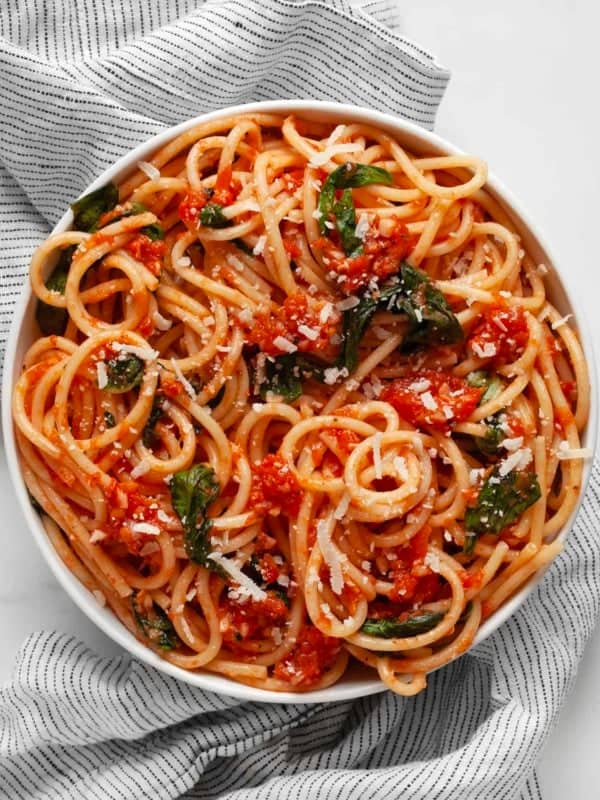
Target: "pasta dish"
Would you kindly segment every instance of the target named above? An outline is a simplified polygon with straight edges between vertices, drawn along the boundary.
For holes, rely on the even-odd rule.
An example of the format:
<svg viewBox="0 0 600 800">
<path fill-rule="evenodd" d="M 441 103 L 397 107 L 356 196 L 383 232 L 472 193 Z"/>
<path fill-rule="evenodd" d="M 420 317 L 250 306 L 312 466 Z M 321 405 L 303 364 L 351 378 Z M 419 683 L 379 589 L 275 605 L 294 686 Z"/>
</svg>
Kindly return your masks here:
<svg viewBox="0 0 600 800">
<path fill-rule="evenodd" d="M 426 686 L 426 674 L 466 652 L 483 622 L 561 550 L 556 537 L 577 502 L 587 450 L 579 444 L 590 406 L 588 374 L 577 332 L 545 296 L 545 266 L 530 258 L 503 208 L 486 191 L 485 162 L 466 155 L 417 157 L 382 129 L 356 123 L 326 124 L 292 116 L 252 113 L 202 123 L 177 136 L 117 186 L 110 182 L 73 203 L 73 230 L 52 235 L 34 252 L 30 269 L 39 335 L 28 351 L 14 392 L 13 412 L 24 479 L 52 544 L 71 571 L 140 640 L 180 669 L 215 672 L 265 690 L 303 692 L 337 683 L 353 659 L 372 669 L 392 691 L 411 696 Z"/>
</svg>

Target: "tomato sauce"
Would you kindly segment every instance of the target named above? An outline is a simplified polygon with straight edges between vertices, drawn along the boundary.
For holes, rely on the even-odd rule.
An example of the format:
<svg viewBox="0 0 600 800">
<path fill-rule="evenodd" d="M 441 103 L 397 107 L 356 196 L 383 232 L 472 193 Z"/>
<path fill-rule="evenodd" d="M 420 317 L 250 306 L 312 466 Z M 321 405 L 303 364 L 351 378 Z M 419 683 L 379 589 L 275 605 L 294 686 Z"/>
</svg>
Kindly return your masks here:
<svg viewBox="0 0 600 800">
<path fill-rule="evenodd" d="M 165 242 L 159 239 L 153 240 L 141 233 L 137 235 L 125 245 L 125 249 L 138 261 L 142 263 L 156 276 L 160 275 L 163 263 L 163 259 L 165 254 Z"/>
<path fill-rule="evenodd" d="M 287 297 L 281 307 L 272 315 L 256 314 L 252 329 L 247 332 L 247 343 L 257 345 L 263 353 L 272 356 L 284 354 L 288 351 L 280 347 L 275 341 L 280 337 L 292 343 L 300 352 L 321 353 L 331 348 L 331 337 L 336 333 L 340 317 L 339 313 L 332 307 L 327 323 L 320 323 L 320 313 L 326 302 L 315 299 L 310 305 L 306 294 L 299 292 Z M 303 326 L 311 332 L 309 336 L 302 330 Z"/>
<path fill-rule="evenodd" d="M 321 237 L 312 244 L 322 251 L 325 268 L 337 274 L 339 284 L 345 293 L 350 294 L 364 289 L 372 279 L 381 280 L 398 273 L 401 261 L 409 255 L 416 243 L 416 238 L 410 234 L 404 224 L 398 221 L 386 236 L 370 228 L 363 241 L 362 253 L 352 257 L 346 256 L 336 243 L 328 237 Z"/>
<path fill-rule="evenodd" d="M 528 343 L 529 331 L 525 314 L 520 306 L 512 307 L 501 305 L 495 305 L 486 308 L 482 313 L 480 321 L 472 331 L 468 341 L 470 349 L 479 357 L 493 358 L 494 363 L 505 363 L 515 361 L 523 352 Z"/>
<path fill-rule="evenodd" d="M 444 371 L 425 370 L 394 380 L 383 389 L 380 399 L 389 403 L 397 410 L 401 417 L 419 429 L 426 426 L 441 430 L 447 430 L 454 425 L 467 419 L 475 410 L 483 393 L 484 389 L 469 386 L 465 380 Z"/>
<path fill-rule="evenodd" d="M 236 644 L 246 639 L 263 638 L 269 628 L 284 625 L 287 621 L 289 611 L 284 601 L 272 593 L 268 593 L 268 597 L 264 600 L 260 601 L 245 598 L 240 602 L 231 598 L 229 591 L 224 597 L 219 606 L 220 625 L 224 640 L 232 649 L 236 650 Z"/>
<path fill-rule="evenodd" d="M 141 494 L 137 482 L 123 482 L 119 483 L 115 482 L 107 494 L 107 499 L 109 508 L 108 517 L 103 529 L 108 535 L 110 539 L 123 545 L 130 554 L 138 555 L 146 542 L 156 540 L 156 535 L 138 532 L 132 529 L 133 524 L 143 522 L 152 524 L 159 528 L 163 527 L 157 521 L 159 506 L 155 498 Z M 127 498 L 127 508 L 119 507 L 117 490 Z"/>
<path fill-rule="evenodd" d="M 261 463 L 253 467 L 252 487 L 248 506 L 259 515 L 264 515 L 278 508 L 288 516 L 297 516 L 302 496 L 302 491 L 294 475 L 280 454 L 268 454 Z"/>
<path fill-rule="evenodd" d="M 341 647 L 341 643 L 339 639 L 325 635 L 312 625 L 307 624 L 299 632 L 296 643 L 292 651 L 283 659 L 276 664 L 273 674 L 275 678 L 289 683 L 295 686 L 308 686 L 319 680 L 335 662 Z"/>
</svg>

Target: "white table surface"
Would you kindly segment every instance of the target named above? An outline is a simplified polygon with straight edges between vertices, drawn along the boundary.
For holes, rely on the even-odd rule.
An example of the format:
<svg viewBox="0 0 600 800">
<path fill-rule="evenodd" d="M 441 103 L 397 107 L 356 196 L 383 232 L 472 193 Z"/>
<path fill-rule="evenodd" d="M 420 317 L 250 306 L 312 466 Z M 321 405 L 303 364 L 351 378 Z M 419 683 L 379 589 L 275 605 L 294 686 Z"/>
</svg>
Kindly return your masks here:
<svg viewBox="0 0 600 800">
<path fill-rule="evenodd" d="M 436 54 L 440 62 L 452 69 L 453 76 L 438 116 L 437 132 L 464 149 L 487 158 L 492 170 L 515 192 L 546 235 L 559 263 L 585 285 L 584 304 L 596 342 L 600 342 L 600 313 L 596 310 L 600 288 L 600 267 L 597 263 L 598 199 L 600 121 L 595 76 L 598 72 L 597 39 L 600 26 L 600 5 L 594 0 L 505 0 L 501 4 L 479 0 L 423 0 L 400 3 L 403 32 Z M 61 589 L 38 553 L 14 499 L 3 452 L 0 456 L 0 617 L 2 621 L 2 646 L 0 650 L 0 683 L 8 678 L 17 649 L 27 634 L 44 627 L 75 634 L 105 656 L 120 650 L 87 620 Z M 585 800 L 600 796 L 600 759 L 596 753 L 600 732 L 600 632 L 588 644 L 577 681 L 539 763 L 539 775 L 545 800 Z"/>
</svg>

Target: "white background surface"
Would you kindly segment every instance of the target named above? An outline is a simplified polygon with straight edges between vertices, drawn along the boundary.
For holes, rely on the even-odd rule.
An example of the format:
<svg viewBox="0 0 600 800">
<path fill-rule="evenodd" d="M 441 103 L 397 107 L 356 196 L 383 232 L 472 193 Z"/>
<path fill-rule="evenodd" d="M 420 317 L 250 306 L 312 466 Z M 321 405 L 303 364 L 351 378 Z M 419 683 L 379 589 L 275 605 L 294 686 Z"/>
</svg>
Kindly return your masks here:
<svg viewBox="0 0 600 800">
<path fill-rule="evenodd" d="M 453 76 L 438 117 L 437 132 L 466 150 L 485 157 L 493 170 L 521 200 L 546 236 L 561 268 L 574 274 L 600 351 L 600 268 L 596 253 L 600 211 L 599 192 L 600 119 L 596 78 L 600 5 L 594 0 L 505 0 L 501 4 L 479 0 L 422 0 L 400 3 L 403 33 L 436 54 L 440 62 L 452 69 Z M 45 627 L 76 634 L 102 654 L 118 653 L 118 649 L 82 615 L 58 585 L 38 553 L 13 497 L 3 453 L 0 459 L 0 617 L 2 621 L 2 643 L 0 649 L 0 681 L 7 679 L 18 647 L 28 633 Z M 540 760 L 539 775 L 545 800 L 587 800 L 600 796 L 600 761 L 597 744 L 600 737 L 600 632 L 590 641 L 574 689 Z"/>
</svg>

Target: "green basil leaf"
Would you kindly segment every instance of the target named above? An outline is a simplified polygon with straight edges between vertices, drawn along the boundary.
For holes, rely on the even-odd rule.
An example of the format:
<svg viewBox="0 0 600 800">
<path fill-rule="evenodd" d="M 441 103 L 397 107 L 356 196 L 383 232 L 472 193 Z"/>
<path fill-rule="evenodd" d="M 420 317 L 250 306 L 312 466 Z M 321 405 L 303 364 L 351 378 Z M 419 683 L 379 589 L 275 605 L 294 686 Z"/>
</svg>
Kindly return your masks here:
<svg viewBox="0 0 600 800">
<path fill-rule="evenodd" d="M 104 421 L 105 428 L 109 429 L 115 427 L 116 421 L 114 415 L 109 411 L 104 411 L 103 417 Z"/>
<path fill-rule="evenodd" d="M 464 552 L 472 552 L 478 534 L 485 533 L 499 534 L 502 530 L 514 522 L 541 497 L 541 491 L 536 473 L 520 471 L 512 471 L 502 477 L 500 473 L 500 466 L 496 466 L 482 485 L 475 505 L 466 508 L 464 519 L 466 534 Z"/>
<path fill-rule="evenodd" d="M 92 232 L 96 230 L 97 224 L 100 217 L 105 213 L 113 209 L 118 203 L 119 198 L 118 189 L 114 183 L 110 182 L 104 186 L 75 201 L 71 206 L 74 215 L 73 228 L 77 230 Z"/>
<path fill-rule="evenodd" d="M 403 291 L 387 306 L 393 311 L 405 312 L 409 319 L 409 328 L 401 346 L 403 352 L 417 347 L 458 343 L 464 339 L 464 331 L 441 291 L 436 288 L 426 273 L 404 262 L 400 269 L 400 283 Z"/>
<path fill-rule="evenodd" d="M 486 433 L 484 437 L 475 437 L 475 443 L 479 450 L 486 455 L 497 455 L 500 444 L 506 436 L 503 427 L 503 422 L 504 412 L 499 412 L 496 414 L 492 415 L 486 423 Z"/>
<path fill-rule="evenodd" d="M 131 597 L 131 603 L 133 615 L 136 623 L 145 636 L 162 650 L 169 651 L 177 647 L 180 641 L 170 620 L 165 612 L 158 604 L 154 603 L 151 614 L 144 614 L 138 602 L 138 596 L 139 592 L 135 591 Z"/>
<path fill-rule="evenodd" d="M 292 403 L 301 396 L 303 390 L 302 385 L 302 378 L 311 378 L 322 381 L 326 366 L 298 353 L 279 355 L 265 362 L 265 380 L 260 387 L 260 396 L 265 401 L 270 393 L 281 396 L 285 402 Z"/>
<path fill-rule="evenodd" d="M 225 394 L 225 384 L 223 384 L 217 393 L 213 398 L 208 401 L 207 405 L 212 409 L 216 408 L 220 403 L 222 401 Z"/>
<path fill-rule="evenodd" d="M 242 238 L 237 238 L 232 241 L 239 249 L 247 255 L 254 256 L 253 248 L 248 245 Z"/>
<path fill-rule="evenodd" d="M 108 381 L 105 387 L 106 391 L 117 394 L 126 392 L 140 385 L 142 381 L 144 372 L 144 364 L 143 360 L 132 354 L 122 354 L 111 359 L 106 362 L 106 368 Z"/>
<path fill-rule="evenodd" d="M 68 313 L 66 308 L 59 308 L 48 304 L 42 301 L 38 301 L 35 314 L 38 324 L 43 335 L 62 335 L 66 328 L 68 320 Z M 77 245 L 71 245 L 61 251 L 57 264 L 45 282 L 46 288 L 54 292 L 64 294 L 68 275 L 73 255 Z"/>
<path fill-rule="evenodd" d="M 469 385 L 476 388 L 486 388 L 480 399 L 479 405 L 482 405 L 493 399 L 502 391 L 503 385 L 499 376 L 484 370 L 477 370 L 468 374 L 466 380 Z"/>
<path fill-rule="evenodd" d="M 162 240 L 164 239 L 164 231 L 161 225 L 157 223 L 152 224 L 147 226 L 142 227 L 139 232 L 149 238 L 151 241 Z"/>
<path fill-rule="evenodd" d="M 220 489 L 214 470 L 206 464 L 198 464 L 186 470 L 174 474 L 170 482 L 171 501 L 174 510 L 181 521 L 184 531 L 184 547 L 190 560 L 223 575 L 222 568 L 209 558 L 212 551 L 209 534 L 212 523 L 206 515 L 207 508 L 218 497 Z"/>
<path fill-rule="evenodd" d="M 155 395 L 153 399 L 152 407 L 142 433 L 142 440 L 144 445 L 149 448 L 155 444 L 156 440 L 156 433 L 155 429 L 156 425 L 163 415 L 163 406 L 164 398 L 159 395 Z"/>
<path fill-rule="evenodd" d="M 362 240 L 356 236 L 356 215 L 351 189 L 347 189 L 343 191 L 340 200 L 335 203 L 333 207 L 333 213 L 335 217 L 335 222 L 345 254 L 351 257 L 358 255 L 362 252 L 363 246 Z"/>
<path fill-rule="evenodd" d="M 231 221 L 223 213 L 221 205 L 214 203 L 209 203 L 201 209 L 199 218 L 202 225 L 214 228 L 223 228 L 231 225 Z"/>
<path fill-rule="evenodd" d="M 392 175 L 384 169 L 374 166 L 348 162 L 332 171 L 323 184 L 319 197 L 318 208 L 321 214 L 319 221 L 319 227 L 321 234 L 325 234 L 327 230 L 326 222 L 333 211 L 336 189 L 345 189 L 356 188 L 371 184 L 379 184 L 390 185 L 393 181 Z"/>
<path fill-rule="evenodd" d="M 367 618 L 360 631 L 369 635 L 387 639 L 413 637 L 430 631 L 443 619 L 444 613 L 430 611 L 420 611 L 402 620 L 395 618 L 387 618 L 379 619 Z"/>
<path fill-rule="evenodd" d="M 362 295 L 358 304 L 343 313 L 343 349 L 337 366 L 346 367 L 351 374 L 356 368 L 358 361 L 358 348 L 363 335 L 377 309 L 384 309 L 393 313 L 406 314 L 409 320 L 409 327 L 402 344 L 403 351 L 418 346 L 428 346 L 455 343 L 464 339 L 464 332 L 458 320 L 451 310 L 443 295 L 432 283 L 426 273 L 402 262 L 399 274 L 384 285 L 376 295 L 368 292 Z"/>
</svg>

